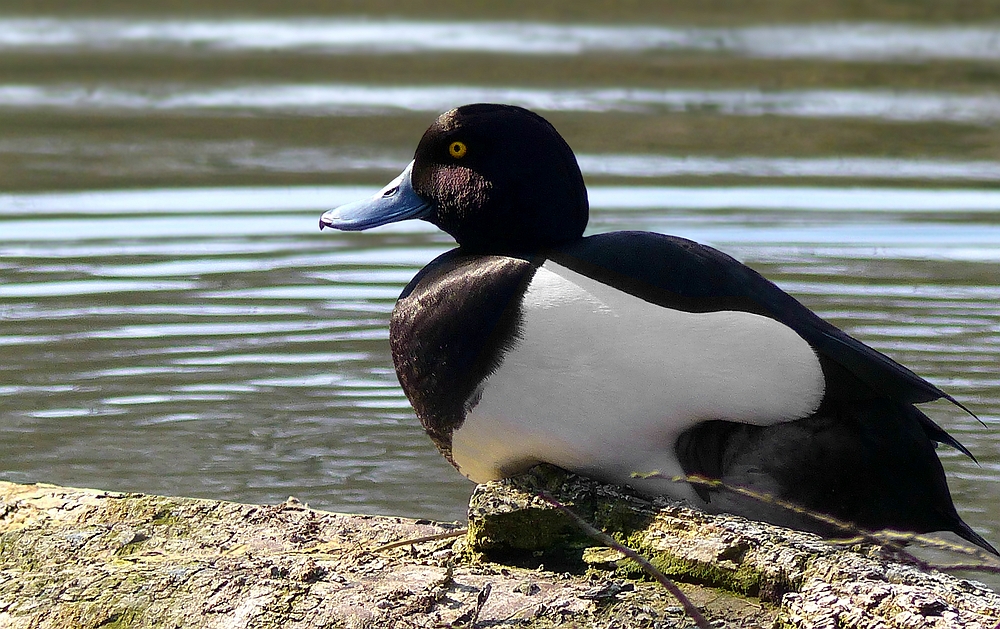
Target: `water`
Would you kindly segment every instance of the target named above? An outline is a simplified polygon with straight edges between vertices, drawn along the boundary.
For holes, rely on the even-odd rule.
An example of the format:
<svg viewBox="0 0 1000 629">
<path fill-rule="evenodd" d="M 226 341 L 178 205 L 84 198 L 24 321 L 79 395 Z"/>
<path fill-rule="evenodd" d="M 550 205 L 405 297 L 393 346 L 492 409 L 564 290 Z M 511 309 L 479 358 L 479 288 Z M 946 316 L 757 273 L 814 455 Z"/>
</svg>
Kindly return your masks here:
<svg viewBox="0 0 1000 629">
<path fill-rule="evenodd" d="M 296 18 L 249 18 L 233 16 L 227 19 L 85 18 L 58 19 L 41 17 L 0 19 L 0 49 L 45 52 L 55 50 L 80 51 L 208 52 L 291 51 L 301 54 L 395 54 L 440 52 L 484 53 L 504 55 L 577 55 L 589 53 L 705 52 L 737 55 L 750 58 L 912 62 L 945 59 L 1000 61 L 1000 47 L 995 28 L 969 25 L 933 26 L 874 22 L 758 25 L 726 27 L 607 25 L 503 21 L 436 21 L 359 16 Z"/>
<path fill-rule="evenodd" d="M 829 319 L 943 387 L 969 407 L 987 426 L 946 403 L 928 405 L 928 413 L 976 453 L 978 465 L 943 447 L 940 451 L 959 510 L 975 529 L 1000 544 L 1000 93 L 1000 25 L 974 13 L 922 17 L 873 2 L 862 16 L 834 6 L 790 18 L 779 2 L 762 12 L 702 13 L 688 4 L 604 16 L 601 3 L 580 3 L 578 20 L 548 15 L 446 5 L 412 16 L 397 10 L 330 13 L 233 7 L 220 0 L 204 13 L 111 14 L 74 3 L 71 13 L 32 13 L 28 3 L 0 20 L 0 478 L 274 504 L 292 494 L 318 508 L 461 520 L 472 487 L 433 450 L 398 387 L 387 348 L 387 321 L 397 294 L 418 269 L 451 246 L 448 237 L 421 223 L 394 225 L 359 234 L 318 232 L 321 211 L 373 192 L 406 165 L 423 130 L 440 111 L 465 102 L 494 99 L 537 108 L 561 130 L 580 157 L 594 207 L 589 232 L 642 229 L 680 235 L 716 246 L 753 266 Z"/>
</svg>

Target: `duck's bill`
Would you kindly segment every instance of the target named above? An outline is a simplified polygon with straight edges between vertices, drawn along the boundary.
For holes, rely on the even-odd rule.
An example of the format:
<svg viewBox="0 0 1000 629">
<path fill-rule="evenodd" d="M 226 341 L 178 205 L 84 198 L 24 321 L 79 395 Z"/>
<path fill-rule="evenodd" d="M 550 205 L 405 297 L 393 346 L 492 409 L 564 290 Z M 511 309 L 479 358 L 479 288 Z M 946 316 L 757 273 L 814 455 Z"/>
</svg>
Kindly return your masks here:
<svg viewBox="0 0 1000 629">
<path fill-rule="evenodd" d="M 430 215 L 433 206 L 417 194 L 412 187 L 411 176 L 413 165 L 412 160 L 402 173 L 372 197 L 335 208 L 324 213 L 321 217 L 319 223 L 321 230 L 326 227 L 350 231 L 358 231 L 408 219 L 424 218 Z"/>
</svg>

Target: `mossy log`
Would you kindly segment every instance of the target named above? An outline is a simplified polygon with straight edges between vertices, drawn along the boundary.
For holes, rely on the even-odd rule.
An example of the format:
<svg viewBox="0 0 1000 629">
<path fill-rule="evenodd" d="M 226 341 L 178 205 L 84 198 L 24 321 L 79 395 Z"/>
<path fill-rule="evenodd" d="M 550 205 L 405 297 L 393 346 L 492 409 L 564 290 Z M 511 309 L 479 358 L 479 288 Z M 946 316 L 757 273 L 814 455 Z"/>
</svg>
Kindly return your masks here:
<svg viewBox="0 0 1000 629">
<path fill-rule="evenodd" d="M 264 506 L 0 482 L 0 627 L 123 629 L 127 627 L 241 628 L 398 627 L 688 627 L 678 603 L 654 583 L 637 579 L 634 567 L 578 536 L 551 508 L 538 505 L 526 491 L 539 476 L 520 481 L 497 483 L 476 489 L 468 537 L 458 535 L 461 525 L 387 517 L 335 514 L 313 510 L 291 499 L 282 505 Z M 717 624 L 733 627 L 816 626 L 830 618 L 830 627 L 992 627 L 1000 621 L 1000 595 L 975 583 L 874 558 L 871 549 L 841 550 L 808 536 L 732 518 L 716 518 L 670 505 L 664 508 L 580 479 L 547 475 L 545 482 L 558 483 L 557 497 L 643 550 L 684 585 L 689 597 Z"/>
<path fill-rule="evenodd" d="M 701 583 L 731 595 L 744 595 L 776 608 L 776 621 L 781 627 L 878 628 L 1000 628 L 1000 594 L 982 584 L 928 568 L 925 562 L 908 553 L 893 552 L 876 542 L 833 544 L 817 536 L 727 515 L 710 515 L 662 498 L 651 501 L 618 487 L 605 485 L 555 469 L 541 466 L 526 476 L 477 487 L 469 509 L 470 549 L 492 560 L 522 562 L 527 558 L 563 565 L 586 564 L 614 571 L 619 576 L 634 576 L 639 566 L 610 549 L 595 547 L 564 514 L 537 496 L 541 490 L 642 555 L 666 575 L 680 581 Z M 959 555 L 965 563 L 997 569 L 1000 563 L 979 549 L 969 549 L 970 555 Z"/>
</svg>

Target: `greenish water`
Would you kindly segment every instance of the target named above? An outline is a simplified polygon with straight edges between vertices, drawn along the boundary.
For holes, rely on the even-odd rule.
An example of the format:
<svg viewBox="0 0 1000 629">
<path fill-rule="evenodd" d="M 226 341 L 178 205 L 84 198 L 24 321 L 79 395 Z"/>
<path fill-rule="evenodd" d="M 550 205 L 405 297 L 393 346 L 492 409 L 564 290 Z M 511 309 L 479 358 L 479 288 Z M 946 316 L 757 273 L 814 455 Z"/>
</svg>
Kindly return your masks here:
<svg viewBox="0 0 1000 629">
<path fill-rule="evenodd" d="M 707 242 L 747 262 L 832 321 L 946 389 L 980 416 L 986 427 L 949 405 L 930 405 L 928 413 L 976 453 L 979 465 L 941 448 L 956 503 L 970 525 L 1000 543 L 1000 82 L 1000 24 L 986 3 L 845 3 L 739 2 L 701 10 L 702 3 L 447 4 L 331 3 L 204 3 L 197 13 L 161 2 L 156 10 L 125 4 L 7 2 L 0 18 L 0 474 L 4 479 L 275 503 L 292 494 L 318 508 L 461 519 L 471 486 L 434 451 L 397 386 L 387 347 L 387 320 L 397 293 L 420 267 L 450 245 L 448 238 L 423 225 L 397 225 L 362 234 L 317 232 L 322 210 L 372 192 L 406 165 L 423 130 L 440 111 L 465 102 L 495 99 L 534 107 L 554 123 L 578 153 L 594 206 L 590 232 L 644 228 Z"/>
</svg>

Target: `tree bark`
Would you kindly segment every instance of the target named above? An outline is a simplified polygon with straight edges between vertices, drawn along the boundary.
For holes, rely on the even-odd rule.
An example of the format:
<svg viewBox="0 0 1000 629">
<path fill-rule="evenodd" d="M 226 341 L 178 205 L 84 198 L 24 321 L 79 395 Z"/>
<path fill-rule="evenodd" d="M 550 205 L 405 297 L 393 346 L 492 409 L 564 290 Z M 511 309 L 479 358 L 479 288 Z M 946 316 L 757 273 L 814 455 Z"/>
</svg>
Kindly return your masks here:
<svg viewBox="0 0 1000 629">
<path fill-rule="evenodd" d="M 776 607 L 776 619 L 782 627 L 877 628 L 1000 628 L 1000 594 L 980 583 L 952 576 L 913 561 L 909 552 L 891 552 L 874 542 L 835 545 L 817 536 L 728 515 L 710 515 L 661 498 L 652 501 L 618 487 L 604 485 L 556 469 L 539 467 L 526 476 L 478 487 L 470 505 L 470 547 L 489 557 L 508 561 L 529 554 L 561 562 L 581 561 L 626 575 L 636 573 L 637 566 L 617 553 L 594 547 L 568 519 L 536 496 L 540 489 L 648 559 L 670 578 L 703 584 L 728 594 L 745 595 Z M 970 549 L 972 555 L 952 554 L 950 558 L 1000 571 L 1000 563 L 982 550 Z"/>
<path fill-rule="evenodd" d="M 470 535 L 453 536 L 461 525 L 387 517 L 326 513 L 313 510 L 292 499 L 282 505 L 266 506 L 0 482 L 0 628 L 166 628 L 475 627 L 687 627 L 679 604 L 652 582 L 633 580 L 636 570 L 607 549 L 596 548 L 559 522 L 552 509 L 535 502 L 525 488 L 539 480 L 531 476 L 525 485 L 507 481 L 478 488 L 471 508 Z M 1000 621 L 1000 596 L 979 584 L 875 558 L 871 549 L 843 550 L 812 537 L 735 518 L 708 516 L 676 506 L 659 507 L 615 490 L 569 476 L 556 497 L 640 548 L 680 580 L 698 581 L 683 588 L 711 619 L 731 627 L 813 626 L 836 621 L 839 627 L 992 627 Z"/>
</svg>

